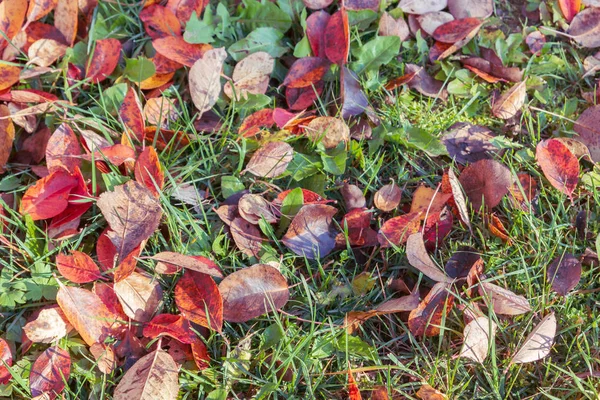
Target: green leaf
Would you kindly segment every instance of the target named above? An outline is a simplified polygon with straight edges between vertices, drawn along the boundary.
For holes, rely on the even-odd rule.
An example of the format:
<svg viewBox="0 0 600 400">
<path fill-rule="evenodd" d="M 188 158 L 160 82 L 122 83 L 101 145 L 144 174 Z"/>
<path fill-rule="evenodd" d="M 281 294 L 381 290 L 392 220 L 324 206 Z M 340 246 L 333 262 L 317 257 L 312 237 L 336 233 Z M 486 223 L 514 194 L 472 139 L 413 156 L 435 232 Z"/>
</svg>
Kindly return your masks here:
<svg viewBox="0 0 600 400">
<path fill-rule="evenodd" d="M 428 155 L 433 156 L 448 155 L 446 148 L 437 137 L 422 129 L 414 127 L 410 127 L 405 130 L 407 135 L 406 139 L 409 146 L 425 151 Z"/>
<path fill-rule="evenodd" d="M 239 61 L 247 56 L 256 52 L 263 51 L 268 53 L 275 58 L 279 58 L 289 50 L 281 44 L 281 40 L 284 36 L 283 33 L 272 27 L 262 27 L 254 30 L 244 38 L 233 44 L 228 48 L 228 52 L 235 61 Z"/>
<path fill-rule="evenodd" d="M 354 11 L 349 10 L 347 13 L 348 14 L 349 26 L 353 27 L 357 27 L 360 31 L 368 29 L 372 22 L 378 19 L 378 13 L 374 11 L 369 9 Z"/>
<path fill-rule="evenodd" d="M 29 215 L 25 215 L 24 218 L 26 229 L 26 233 L 25 246 L 33 256 L 40 257 L 45 254 L 46 243 L 45 236 L 38 228 L 33 221 Z"/>
<path fill-rule="evenodd" d="M 381 66 L 390 62 L 399 52 L 401 41 L 399 37 L 395 36 L 379 36 L 352 52 L 357 60 L 352 66 L 352 70 L 359 74 L 369 70 L 376 70 Z"/>
<path fill-rule="evenodd" d="M 292 25 L 292 20 L 290 16 L 282 10 L 275 4 L 269 1 L 262 3 L 255 0 L 244 0 L 244 6 L 240 14 L 238 22 L 251 29 L 255 29 L 261 27 L 271 27 L 284 33 L 290 29 Z"/>
<path fill-rule="evenodd" d="M 320 162 L 318 157 L 306 155 L 296 152 L 293 157 L 292 161 L 288 166 L 287 170 L 291 172 L 293 180 L 299 181 L 315 174 L 322 168 L 322 163 Z"/>
<path fill-rule="evenodd" d="M 291 222 L 292 218 L 296 215 L 304 203 L 304 199 L 302 189 L 298 187 L 289 192 L 282 202 L 281 211 L 281 218 L 279 224 L 278 230 L 277 234 L 283 234 Z"/>
<path fill-rule="evenodd" d="M 233 176 L 223 176 L 221 179 L 221 189 L 223 197 L 226 199 L 232 195 L 245 189 L 244 185 L 237 177 Z"/>
<path fill-rule="evenodd" d="M 205 20 L 200 20 L 194 10 L 189 20 L 186 24 L 185 31 L 183 37 L 186 42 L 194 44 L 205 44 L 214 42 L 214 36 L 215 34 L 213 25 L 208 21 L 206 19 L 212 20 L 212 12 L 209 10 L 205 10 Z"/>
<path fill-rule="evenodd" d="M 126 64 L 125 69 L 123 73 L 126 78 L 133 82 L 141 82 L 151 77 L 156 73 L 156 69 L 154 63 L 148 59 L 144 57 L 139 57 L 136 59 L 126 59 Z"/>
<path fill-rule="evenodd" d="M 306 57 L 311 55 L 311 47 L 307 36 L 304 36 L 296 45 L 293 53 L 294 57 L 299 58 Z"/>
<path fill-rule="evenodd" d="M 340 175 L 344 173 L 346 169 L 346 163 L 348 156 L 345 146 L 345 143 L 340 143 L 336 148 L 325 151 L 320 151 L 323 168 L 325 171 L 334 175 Z"/>
</svg>

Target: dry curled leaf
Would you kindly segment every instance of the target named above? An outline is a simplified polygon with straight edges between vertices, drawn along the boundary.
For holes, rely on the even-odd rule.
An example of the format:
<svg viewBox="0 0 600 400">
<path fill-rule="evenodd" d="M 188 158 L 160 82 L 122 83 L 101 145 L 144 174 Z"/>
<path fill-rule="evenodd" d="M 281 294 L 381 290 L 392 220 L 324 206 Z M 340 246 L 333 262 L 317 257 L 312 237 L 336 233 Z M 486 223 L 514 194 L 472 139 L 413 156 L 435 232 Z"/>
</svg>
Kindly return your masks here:
<svg viewBox="0 0 600 400">
<path fill-rule="evenodd" d="M 573 40 L 583 47 L 590 48 L 600 47 L 600 8 L 596 7 L 589 7 L 578 13 L 573 18 L 567 31 L 567 34 L 571 36 Z"/>
<path fill-rule="evenodd" d="M 158 312 L 163 296 L 163 290 L 158 281 L 147 275 L 135 272 L 132 272 L 130 275 L 114 284 L 114 290 L 116 294 L 125 314 L 134 321 L 147 322 Z"/>
<path fill-rule="evenodd" d="M 276 268 L 263 264 L 257 264 L 251 267 L 241 269 L 226 277 L 219 285 L 219 289 L 223 297 L 223 319 L 232 322 L 245 322 L 276 309 L 283 308 L 289 299 L 289 292 L 286 279 Z"/>
<path fill-rule="evenodd" d="M 444 271 L 437 267 L 427 252 L 423 239 L 423 235 L 420 233 L 416 233 L 409 236 L 406 243 L 406 253 L 409 263 L 418 270 L 431 279 L 437 282 L 451 282 L 454 280 L 447 276 Z"/>
<path fill-rule="evenodd" d="M 527 93 L 526 92 L 526 81 L 517 83 L 499 97 L 494 103 L 492 107 L 492 114 L 497 117 L 505 120 L 514 117 L 521 109 L 525 103 Z"/>
<path fill-rule="evenodd" d="M 293 148 L 288 144 L 284 142 L 269 142 L 261 147 L 254 153 L 247 166 L 245 171 L 250 173 L 258 177 L 274 178 L 284 173 L 287 167 L 293 158 L 294 152 Z"/>
<path fill-rule="evenodd" d="M 270 203 L 261 196 L 256 194 L 247 193 L 241 197 L 238 203 L 238 211 L 241 217 L 252 224 L 258 224 L 260 220 L 264 218 L 269 223 L 275 223 L 279 220 L 275 213 L 275 209 L 271 203 Z"/>
<path fill-rule="evenodd" d="M 221 72 L 225 59 L 227 58 L 227 54 L 224 48 L 219 48 L 206 51 L 198 60 L 193 63 L 189 72 L 189 84 L 192 100 L 196 108 L 201 114 L 211 109 L 216 102 L 221 91 L 221 83 L 220 78 Z"/>
<path fill-rule="evenodd" d="M 509 290 L 488 282 L 482 282 L 479 286 L 479 294 L 487 301 L 488 301 L 496 314 L 507 315 L 519 315 L 531 311 L 530 305 L 527 299 L 523 296 L 517 295 Z"/>
</svg>

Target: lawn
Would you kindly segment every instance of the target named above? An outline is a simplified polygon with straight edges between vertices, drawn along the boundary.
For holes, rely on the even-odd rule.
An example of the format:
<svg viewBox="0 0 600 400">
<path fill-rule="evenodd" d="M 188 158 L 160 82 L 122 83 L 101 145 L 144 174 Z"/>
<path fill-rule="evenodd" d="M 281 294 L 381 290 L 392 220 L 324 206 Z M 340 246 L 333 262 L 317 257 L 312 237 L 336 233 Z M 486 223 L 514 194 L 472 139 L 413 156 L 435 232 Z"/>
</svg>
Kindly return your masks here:
<svg viewBox="0 0 600 400">
<path fill-rule="evenodd" d="M 490 1 L 486 0 L 376 1 L 372 0 L 195 1 L 69 0 L 2 0 L 0 8 L 0 226 L 0 398 L 129 399 L 600 399 L 599 261 L 600 141 L 597 71 L 600 67 L 600 2 L 568 0 Z"/>
</svg>

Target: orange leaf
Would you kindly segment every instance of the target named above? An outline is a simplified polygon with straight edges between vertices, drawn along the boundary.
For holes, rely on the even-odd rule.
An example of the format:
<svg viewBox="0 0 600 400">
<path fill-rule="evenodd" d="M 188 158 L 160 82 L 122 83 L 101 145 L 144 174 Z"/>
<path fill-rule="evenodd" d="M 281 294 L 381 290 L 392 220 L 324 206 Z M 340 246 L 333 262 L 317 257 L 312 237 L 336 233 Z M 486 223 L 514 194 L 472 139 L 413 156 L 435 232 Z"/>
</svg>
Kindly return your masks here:
<svg viewBox="0 0 600 400">
<path fill-rule="evenodd" d="M 140 12 L 139 17 L 142 22 L 147 33 L 150 38 L 155 39 L 167 36 L 181 36 L 181 25 L 175 14 L 168 8 L 158 5 L 153 5 L 146 8 Z"/>
<path fill-rule="evenodd" d="M 200 16 L 205 6 L 209 2 L 206 0 L 168 0 L 166 7 L 168 7 L 172 12 L 176 14 L 177 18 L 183 23 L 187 23 L 191 17 L 192 13 L 195 11 L 197 16 Z"/>
<path fill-rule="evenodd" d="M 22 199 L 19 211 L 23 215 L 28 214 L 35 220 L 40 220 L 54 217 L 62 212 L 67 208 L 69 194 L 74 187 L 77 186 L 77 178 L 64 171 L 59 171 L 54 172 L 38 181 L 26 191 Z"/>
<path fill-rule="evenodd" d="M 73 251 L 71 255 L 58 254 L 56 258 L 56 265 L 61 275 L 70 281 L 76 283 L 87 283 L 102 278 L 99 268 L 94 262 L 91 257 L 84 253 L 79 251 Z"/>
<path fill-rule="evenodd" d="M 549 139 L 539 143 L 536 148 L 536 159 L 546 177 L 555 188 L 570 197 L 577 186 L 579 175 L 579 162 L 566 145 L 559 141 L 554 139 Z"/>
<path fill-rule="evenodd" d="M 213 48 L 210 44 L 193 44 L 187 43 L 181 36 L 168 36 L 153 40 L 152 44 L 156 51 L 157 52 L 168 59 L 184 65 L 190 67 L 209 50 Z"/>
<path fill-rule="evenodd" d="M 28 5 L 27 1 L 23 0 L 4 0 L 0 5 L 0 30 L 3 34 L 0 37 L 0 50 L 4 49 L 8 43 L 5 38 L 12 39 L 15 37 L 20 30 L 24 22 Z"/>
<path fill-rule="evenodd" d="M 0 64 L 0 91 L 6 90 L 11 87 L 20 80 L 20 76 L 21 68 L 19 67 L 6 64 Z"/>
<path fill-rule="evenodd" d="M 77 35 L 78 21 L 78 0 L 59 0 L 54 13 L 54 25 L 63 36 L 67 45 L 72 46 Z"/>
<path fill-rule="evenodd" d="M 362 395 L 361 397 L 360 391 L 353 376 L 352 372 L 349 368 L 348 373 L 348 392 L 349 400 L 362 400 Z"/>
<path fill-rule="evenodd" d="M 49 139 L 46 150 L 46 159 L 49 172 L 65 170 L 73 174 L 77 168 L 81 167 L 81 161 L 79 157 L 81 154 L 81 150 L 77 136 L 69 126 L 63 122 L 55 131 Z"/>
<path fill-rule="evenodd" d="M 143 336 L 152 339 L 164 335 L 169 336 L 185 344 L 191 344 L 200 340 L 199 339 L 190 328 L 190 325 L 187 319 L 180 315 L 166 314 L 159 314 L 144 326 L 143 331 Z"/>
<path fill-rule="evenodd" d="M 168 83 L 174 76 L 175 72 L 169 72 L 171 73 L 160 74 L 156 74 L 149 78 L 148 78 L 141 82 L 139 84 L 140 89 L 145 90 L 149 90 L 159 88 L 164 85 Z"/>
<path fill-rule="evenodd" d="M 28 9 L 27 14 L 27 21 L 25 25 L 25 29 L 31 22 L 39 20 L 48 14 L 57 6 L 58 0 L 30 0 Z"/>
<path fill-rule="evenodd" d="M 386 221 L 381 228 L 378 236 L 379 242 L 382 247 L 388 247 L 392 245 L 399 245 L 405 243 L 408 239 L 409 236 L 417 232 L 420 226 L 420 220 L 421 212 L 415 212 L 395 217 Z"/>
<path fill-rule="evenodd" d="M 192 353 L 195 363 L 199 370 L 204 370 L 210 366 L 210 357 L 208 353 L 208 350 L 205 344 L 202 341 L 198 340 L 191 344 Z"/>
<path fill-rule="evenodd" d="M 13 144 L 15 133 L 15 129 L 12 121 L 9 117 L 5 119 L 0 119 L 0 173 L 4 173 L 4 168 L 9 159 L 11 152 Z M 6 105 L 0 105 L 0 117 L 8 117 L 11 113 L 9 109 Z"/>
<path fill-rule="evenodd" d="M 186 270 L 181 278 L 177 283 L 175 290 L 175 301 L 183 316 L 195 323 L 220 332 L 222 328 L 223 320 L 223 301 L 218 287 L 212 278 L 205 274 L 189 270 Z"/>
<path fill-rule="evenodd" d="M 570 23 L 578 12 L 580 11 L 581 7 L 581 0 L 558 0 L 558 4 L 561 11 L 566 20 Z"/>
<path fill-rule="evenodd" d="M 289 88 L 304 88 L 312 85 L 321 80 L 329 68 L 331 63 L 327 59 L 316 57 L 305 57 L 299 59 L 294 62 L 284 80 L 283 85 Z"/>
<path fill-rule="evenodd" d="M 130 87 L 119 109 L 119 114 L 124 124 L 133 134 L 138 141 L 143 141 L 144 135 L 144 129 L 145 125 L 142 113 L 142 106 L 136 91 Z"/>
<path fill-rule="evenodd" d="M 86 78 L 90 78 L 93 83 L 98 83 L 102 81 L 116 69 L 120 56 L 122 47 L 120 42 L 116 39 L 111 38 L 99 40 L 97 42 L 86 72 Z"/>
<path fill-rule="evenodd" d="M 244 137 L 252 137 L 257 135 L 261 130 L 261 128 L 269 128 L 275 124 L 273 116 L 273 109 L 262 109 L 250 115 L 244 119 L 238 130 L 238 134 Z"/>
<path fill-rule="evenodd" d="M 349 37 L 349 25 L 347 11 L 343 8 L 342 9 L 333 14 L 327 23 L 325 31 L 324 51 L 328 59 L 335 64 L 342 65 L 346 63 L 349 51 L 350 42 Z"/>
<path fill-rule="evenodd" d="M 65 383 L 69 380 L 71 364 L 70 356 L 68 351 L 56 346 L 46 349 L 36 360 L 32 365 L 29 378 L 31 393 L 33 397 L 41 396 L 45 399 L 54 400 L 65 387 Z"/>
<path fill-rule="evenodd" d="M 164 173 L 161 167 L 158 155 L 153 147 L 150 146 L 145 148 L 143 152 L 139 155 L 134 168 L 136 181 L 144 185 L 157 197 L 159 196 L 164 184 Z"/>
</svg>

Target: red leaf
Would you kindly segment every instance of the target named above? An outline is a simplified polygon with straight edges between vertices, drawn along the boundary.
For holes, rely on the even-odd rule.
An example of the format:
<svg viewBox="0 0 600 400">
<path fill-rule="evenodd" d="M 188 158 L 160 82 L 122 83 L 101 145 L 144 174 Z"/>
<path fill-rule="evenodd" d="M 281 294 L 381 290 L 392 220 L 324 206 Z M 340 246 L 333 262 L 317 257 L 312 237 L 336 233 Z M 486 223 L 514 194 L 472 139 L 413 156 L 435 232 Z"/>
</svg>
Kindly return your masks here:
<svg viewBox="0 0 600 400">
<path fill-rule="evenodd" d="M 178 19 L 183 23 L 187 23 L 191 17 L 192 13 L 196 12 L 197 17 L 201 15 L 205 5 L 209 2 L 205 0 L 168 0 L 167 5 L 166 5 L 172 12 L 176 14 Z"/>
<path fill-rule="evenodd" d="M 264 109 L 253 113 L 244 119 L 238 130 L 238 134 L 244 137 L 252 137 L 257 135 L 261 130 L 261 128 L 269 128 L 276 123 L 275 122 L 273 117 L 274 113 L 273 109 Z"/>
<path fill-rule="evenodd" d="M 327 24 L 325 31 L 325 36 L 324 51 L 327 57 L 332 63 L 342 65 L 346 63 L 348 55 L 350 43 L 349 36 L 349 25 L 347 12 L 343 8 L 332 15 Z"/>
<path fill-rule="evenodd" d="M 134 170 L 136 181 L 144 185 L 158 198 L 164 185 L 164 176 L 156 150 L 152 147 L 148 145 L 139 156 L 135 164 Z"/>
<path fill-rule="evenodd" d="M 287 87 L 285 92 L 286 100 L 288 105 L 291 110 L 298 111 L 303 110 L 313 105 L 314 101 L 320 96 L 323 91 L 324 87 L 324 82 L 319 80 L 311 86 L 302 88 L 291 88 Z"/>
<path fill-rule="evenodd" d="M 581 10 L 581 0 L 558 0 L 558 4 L 561 11 L 566 20 L 570 23 L 578 12 Z"/>
<path fill-rule="evenodd" d="M 335 202 L 334 200 L 326 200 L 320 195 L 316 193 L 306 189 L 301 189 L 303 194 L 303 204 L 325 204 Z M 293 189 L 288 189 L 278 194 L 276 200 L 282 203 L 287 196 Z"/>
<path fill-rule="evenodd" d="M 479 210 L 483 204 L 490 209 L 497 206 L 513 184 L 513 180 L 510 170 L 502 164 L 496 161 L 487 159 L 483 159 L 471 164 L 463 170 L 459 178 L 460 183 L 464 190 L 466 195 L 471 202 L 474 209 Z"/>
<path fill-rule="evenodd" d="M 305 57 L 295 61 L 288 72 L 284 80 L 283 85 L 289 88 L 304 88 L 312 85 L 321 80 L 329 68 L 331 63 L 326 59 L 318 57 Z"/>
<path fill-rule="evenodd" d="M 79 251 L 73 251 L 71 255 L 58 254 L 56 258 L 56 265 L 61 275 L 72 282 L 77 283 L 87 283 L 102 278 L 99 268 L 94 262 L 91 257 L 84 253 Z"/>
<path fill-rule="evenodd" d="M 362 395 L 361 397 L 360 391 L 353 376 L 352 372 L 349 368 L 348 373 L 348 396 L 349 400 L 362 400 Z"/>
<path fill-rule="evenodd" d="M 382 247 L 389 247 L 392 245 L 399 245 L 405 243 L 408 239 L 408 237 L 419 230 L 421 213 L 419 212 L 415 212 L 395 217 L 385 222 L 380 229 L 378 238 L 379 242 Z"/>
<path fill-rule="evenodd" d="M 120 57 L 122 47 L 120 42 L 116 39 L 108 39 L 97 40 L 94 52 L 88 66 L 86 73 L 86 78 L 90 78 L 93 83 L 98 83 L 102 81 L 115 70 Z"/>
<path fill-rule="evenodd" d="M 472 38 L 482 25 L 483 21 L 477 18 L 465 18 L 463 19 L 453 20 L 438 27 L 433 33 L 433 38 L 439 42 L 453 44 L 465 40 L 470 36 Z"/>
<path fill-rule="evenodd" d="M 554 139 L 549 139 L 539 143 L 536 148 L 536 159 L 546 177 L 555 188 L 570 197 L 577 186 L 579 175 L 579 162 L 566 145 L 559 141 Z"/>
<path fill-rule="evenodd" d="M 59 171 L 54 172 L 38 181 L 26 191 L 21 201 L 19 210 L 22 215 L 29 214 L 33 220 L 39 220 L 51 218 L 63 212 L 68 207 L 68 199 L 70 191 L 78 184 L 77 178 L 64 171 Z"/>
<path fill-rule="evenodd" d="M 65 387 L 65 383 L 69 380 L 71 364 L 71 360 L 68 351 L 64 350 L 57 346 L 46 349 L 37 359 L 32 366 L 29 378 L 31 393 L 34 397 L 45 395 L 44 399 L 54 399 L 62 392 Z"/>
<path fill-rule="evenodd" d="M 134 137 L 139 141 L 142 142 L 144 138 L 144 131 L 145 125 L 142 113 L 142 106 L 136 91 L 130 87 L 119 109 L 119 114 L 125 126 L 132 132 Z"/>
<path fill-rule="evenodd" d="M 313 55 L 317 57 L 326 57 L 325 50 L 325 44 L 326 38 L 325 33 L 327 25 L 331 17 L 331 15 L 321 9 L 320 11 L 312 13 L 306 20 L 306 34 L 312 50 Z"/>
<path fill-rule="evenodd" d="M 49 139 L 46 150 L 46 156 L 47 166 L 50 173 L 63 169 L 68 171 L 74 173 L 76 168 L 81 166 L 81 161 L 79 157 L 81 154 L 81 150 L 78 138 L 70 127 L 63 122 L 55 131 Z"/>
<path fill-rule="evenodd" d="M 178 272 L 181 268 L 185 268 L 194 271 L 216 277 L 220 278 L 224 277 L 219 267 L 211 260 L 202 256 L 190 256 L 172 252 L 162 252 L 155 255 L 151 258 L 159 262 L 156 267 L 157 272 L 162 273 L 168 273 L 172 270 L 175 270 L 172 273 Z"/>
<path fill-rule="evenodd" d="M 191 344 L 199 340 L 195 333 L 191 330 L 190 325 L 187 319 L 180 315 L 168 314 L 159 314 L 144 326 L 143 331 L 143 335 L 148 338 L 153 339 L 159 336 L 164 335 L 169 336 L 185 344 Z"/>
<path fill-rule="evenodd" d="M 213 48 L 210 44 L 191 44 L 186 42 L 182 37 L 176 36 L 168 36 L 153 40 L 152 45 L 158 53 L 170 60 L 189 67 L 192 67 L 196 61 L 202 57 L 207 51 Z"/>
<path fill-rule="evenodd" d="M 454 298 L 449 292 L 448 283 L 440 282 L 433 287 L 417 308 L 412 311 L 409 316 L 408 323 L 409 328 L 412 334 L 416 336 L 437 336 L 440 332 L 440 326 L 443 320 L 443 317 L 449 313 L 452 307 Z"/>
<path fill-rule="evenodd" d="M 582 266 L 581 261 L 571 254 L 563 254 L 565 255 L 556 257 L 548 267 L 547 272 L 547 278 L 550 283 L 554 291 L 562 296 L 566 296 L 570 291 L 576 287 L 580 280 L 582 271 Z"/>
<path fill-rule="evenodd" d="M 110 312 L 121 316 L 124 321 L 127 318 L 120 303 L 116 294 L 114 290 L 113 284 L 111 284 L 100 282 L 95 282 L 92 289 L 93 293 L 97 295 Z"/>
<path fill-rule="evenodd" d="M 199 370 L 204 370 L 210 366 L 210 357 L 206 345 L 202 341 L 198 340 L 191 344 L 192 354 L 195 362 Z"/>
<path fill-rule="evenodd" d="M 147 33 L 150 38 L 155 39 L 167 36 L 181 36 L 181 24 L 174 12 L 168 8 L 158 5 L 151 5 L 140 12 L 139 17 L 142 22 Z"/>
<path fill-rule="evenodd" d="M 12 352 L 8 343 L 4 339 L 0 338 L 0 384 L 7 384 L 11 380 L 12 376 L 5 365 L 12 366 L 13 360 Z"/>
<path fill-rule="evenodd" d="M 223 320 L 223 300 L 216 284 L 210 276 L 193 271 L 187 270 L 177 284 L 175 288 L 175 301 L 183 316 L 195 323 L 220 332 L 222 328 Z"/>
<path fill-rule="evenodd" d="M 68 198 L 68 206 L 63 212 L 53 218 L 51 223 L 48 229 L 54 229 L 73 221 L 82 216 L 92 205 L 92 201 L 84 201 L 91 198 L 88 187 L 80 170 L 77 166 L 73 175 L 77 180 L 77 184 L 71 191 Z"/>
</svg>

